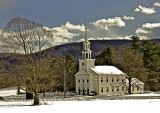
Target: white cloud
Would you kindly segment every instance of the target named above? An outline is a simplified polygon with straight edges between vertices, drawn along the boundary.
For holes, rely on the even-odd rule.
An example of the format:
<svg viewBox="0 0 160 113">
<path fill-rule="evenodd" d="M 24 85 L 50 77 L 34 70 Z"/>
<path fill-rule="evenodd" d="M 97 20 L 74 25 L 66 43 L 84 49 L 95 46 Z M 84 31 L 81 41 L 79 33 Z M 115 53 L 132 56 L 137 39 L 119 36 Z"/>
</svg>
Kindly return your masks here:
<svg viewBox="0 0 160 113">
<path fill-rule="evenodd" d="M 160 23 L 145 23 L 147 24 L 143 24 L 142 27 L 145 28 L 152 29 L 156 28 L 160 28 Z"/>
<path fill-rule="evenodd" d="M 138 12 L 140 12 L 146 14 L 154 14 L 156 11 L 155 12 L 154 8 L 147 8 L 140 5 L 133 11 Z"/>
<path fill-rule="evenodd" d="M 131 40 L 131 37 L 130 39 L 131 36 L 126 36 L 124 37 L 119 37 L 116 39 L 122 39 L 125 40 L 123 39 L 127 40 Z"/>
<path fill-rule="evenodd" d="M 76 36 L 79 36 L 79 34 L 74 33 L 70 32 L 66 29 L 65 29 L 62 27 L 56 27 L 51 29 L 50 28 L 51 32 L 52 30 L 53 36 L 58 37 L 62 37 L 66 38 L 71 39 Z"/>
<path fill-rule="evenodd" d="M 160 7 L 160 3 L 159 2 L 155 2 L 154 5 L 154 6 L 159 7 Z"/>
<path fill-rule="evenodd" d="M 55 27 L 50 29 L 53 34 L 55 41 L 54 39 L 54 43 L 59 44 L 57 43 L 62 43 L 71 42 L 74 37 L 79 36 L 79 33 L 77 33 L 79 31 L 84 32 L 85 30 L 85 26 L 83 25 L 76 25 L 69 23 L 71 22 L 66 22 L 66 24 L 64 25 L 59 26 L 61 27 Z M 76 31 L 76 33 L 74 33 L 72 32 Z"/>
<path fill-rule="evenodd" d="M 69 42 L 69 40 L 68 39 L 64 39 L 64 37 L 56 37 L 54 41 L 54 43 L 57 43 L 55 44 L 60 43 Z"/>
<path fill-rule="evenodd" d="M 76 30 L 81 31 L 85 31 L 85 26 L 83 25 L 74 25 L 69 22 L 68 22 L 64 25 L 61 26 L 64 28 L 70 30 Z"/>
<path fill-rule="evenodd" d="M 123 21 L 122 20 L 120 17 L 114 17 L 116 18 L 112 18 L 97 20 L 98 21 L 91 23 L 94 25 L 107 30 L 110 28 L 108 27 L 115 26 L 121 27 L 125 26 L 125 22 Z"/>
<path fill-rule="evenodd" d="M 97 37 L 98 40 L 111 40 L 113 38 L 107 37 Z"/>
<path fill-rule="evenodd" d="M 160 23 L 146 23 L 142 25 L 142 27 L 137 29 L 136 32 L 138 35 L 145 38 L 146 37 L 156 39 L 154 38 L 159 38 L 160 34 L 159 30 L 160 32 Z"/>
<path fill-rule="evenodd" d="M 98 37 L 94 38 L 92 37 L 88 39 L 91 40 L 111 40 L 111 38 L 109 37 Z"/>
<path fill-rule="evenodd" d="M 134 20 L 136 18 L 129 16 L 125 16 L 124 14 L 123 19 L 126 20 Z"/>
<path fill-rule="evenodd" d="M 144 34 L 148 34 L 152 32 L 150 31 L 148 31 L 143 28 L 138 28 L 136 31 L 137 34 L 143 33 Z"/>
<path fill-rule="evenodd" d="M 90 38 L 87 40 L 95 40 L 95 38 Z"/>
</svg>

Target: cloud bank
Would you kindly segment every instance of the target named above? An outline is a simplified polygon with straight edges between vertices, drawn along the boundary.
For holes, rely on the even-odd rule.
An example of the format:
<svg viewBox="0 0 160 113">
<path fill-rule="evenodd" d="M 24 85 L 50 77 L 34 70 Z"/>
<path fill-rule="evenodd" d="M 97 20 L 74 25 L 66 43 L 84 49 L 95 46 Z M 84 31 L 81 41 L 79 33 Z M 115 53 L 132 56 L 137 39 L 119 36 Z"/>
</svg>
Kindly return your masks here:
<svg viewBox="0 0 160 113">
<path fill-rule="evenodd" d="M 147 15 L 156 13 L 155 9 L 153 8 L 147 8 L 140 5 L 133 11 L 143 13 Z"/>
<path fill-rule="evenodd" d="M 76 25 L 69 23 L 71 22 L 66 22 L 65 24 L 58 27 L 55 27 L 51 28 L 45 27 L 46 29 L 51 31 L 53 35 L 54 41 L 53 43 L 52 41 L 52 45 L 62 44 L 63 43 L 72 42 L 72 40 L 76 37 L 80 36 L 80 32 L 81 33 L 85 31 L 85 27 L 82 23 L 82 25 Z"/>
<path fill-rule="evenodd" d="M 106 30 L 110 30 L 108 29 L 113 26 L 121 27 L 125 26 L 125 22 L 119 17 L 113 17 L 115 18 L 111 18 L 98 20 L 97 21 L 92 23 L 94 25 L 98 27 L 102 28 Z"/>
<path fill-rule="evenodd" d="M 74 30 L 81 31 L 85 31 L 85 27 L 82 23 L 82 25 L 74 25 L 69 22 L 68 22 L 64 25 L 62 25 L 62 28 L 70 30 Z"/>
<path fill-rule="evenodd" d="M 150 39 L 160 38 L 160 31 L 159 33 L 160 29 L 160 23 L 146 23 L 142 25 L 142 27 L 137 29 L 136 32 L 139 36 L 144 36 L 149 38 Z"/>
</svg>

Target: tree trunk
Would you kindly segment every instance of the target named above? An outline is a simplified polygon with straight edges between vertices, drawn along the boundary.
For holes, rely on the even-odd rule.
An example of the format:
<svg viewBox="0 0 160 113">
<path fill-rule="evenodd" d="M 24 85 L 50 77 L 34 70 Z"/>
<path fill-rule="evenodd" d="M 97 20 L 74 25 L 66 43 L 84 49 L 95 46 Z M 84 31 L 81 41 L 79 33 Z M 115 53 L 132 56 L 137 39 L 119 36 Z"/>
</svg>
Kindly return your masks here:
<svg viewBox="0 0 160 113">
<path fill-rule="evenodd" d="M 129 75 L 129 79 L 127 80 L 129 80 L 128 93 L 131 94 L 131 77 Z"/>
<path fill-rule="evenodd" d="M 17 88 L 17 94 L 20 94 L 20 85 L 18 85 Z"/>
<path fill-rule="evenodd" d="M 64 91 L 64 99 L 66 95 L 66 91 L 65 80 L 65 74 L 64 76 L 64 89 L 63 87 Z"/>
<path fill-rule="evenodd" d="M 43 97 L 45 97 L 45 91 L 43 91 Z"/>
<path fill-rule="evenodd" d="M 34 105 L 39 105 L 39 97 L 37 91 L 34 95 Z"/>
</svg>

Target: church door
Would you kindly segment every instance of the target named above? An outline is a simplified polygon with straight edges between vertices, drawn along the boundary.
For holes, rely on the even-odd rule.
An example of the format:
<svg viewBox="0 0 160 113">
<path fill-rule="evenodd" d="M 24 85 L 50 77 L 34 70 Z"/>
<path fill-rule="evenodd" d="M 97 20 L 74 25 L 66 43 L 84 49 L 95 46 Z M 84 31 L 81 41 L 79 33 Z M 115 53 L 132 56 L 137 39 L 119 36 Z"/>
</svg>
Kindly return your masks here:
<svg viewBox="0 0 160 113">
<path fill-rule="evenodd" d="M 89 95 L 89 88 L 87 88 L 87 95 Z"/>
<path fill-rule="evenodd" d="M 83 87 L 83 95 L 85 95 L 85 89 Z"/>
<path fill-rule="evenodd" d="M 80 89 L 79 87 L 78 93 L 80 96 Z"/>
</svg>

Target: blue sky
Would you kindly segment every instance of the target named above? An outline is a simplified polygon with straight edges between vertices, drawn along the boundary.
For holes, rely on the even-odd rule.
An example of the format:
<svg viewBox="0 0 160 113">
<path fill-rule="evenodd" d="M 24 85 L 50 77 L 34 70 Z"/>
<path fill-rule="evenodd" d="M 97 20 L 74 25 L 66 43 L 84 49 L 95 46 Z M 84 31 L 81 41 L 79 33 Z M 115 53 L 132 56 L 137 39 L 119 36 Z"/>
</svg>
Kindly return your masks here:
<svg viewBox="0 0 160 113">
<path fill-rule="evenodd" d="M 151 39 L 156 38 L 160 38 L 160 1 L 156 0 L 0 0 L 0 30 L 6 25 L 9 20 L 17 16 L 27 18 L 34 21 L 39 23 L 45 26 L 49 29 L 52 30 L 55 35 L 56 41 L 55 39 L 56 44 L 60 43 L 64 43 L 76 41 L 80 41 L 84 36 L 84 23 L 85 17 L 87 20 L 88 35 L 89 39 L 128 39 L 132 35 L 137 35 L 144 39 L 144 38 Z"/>
</svg>

